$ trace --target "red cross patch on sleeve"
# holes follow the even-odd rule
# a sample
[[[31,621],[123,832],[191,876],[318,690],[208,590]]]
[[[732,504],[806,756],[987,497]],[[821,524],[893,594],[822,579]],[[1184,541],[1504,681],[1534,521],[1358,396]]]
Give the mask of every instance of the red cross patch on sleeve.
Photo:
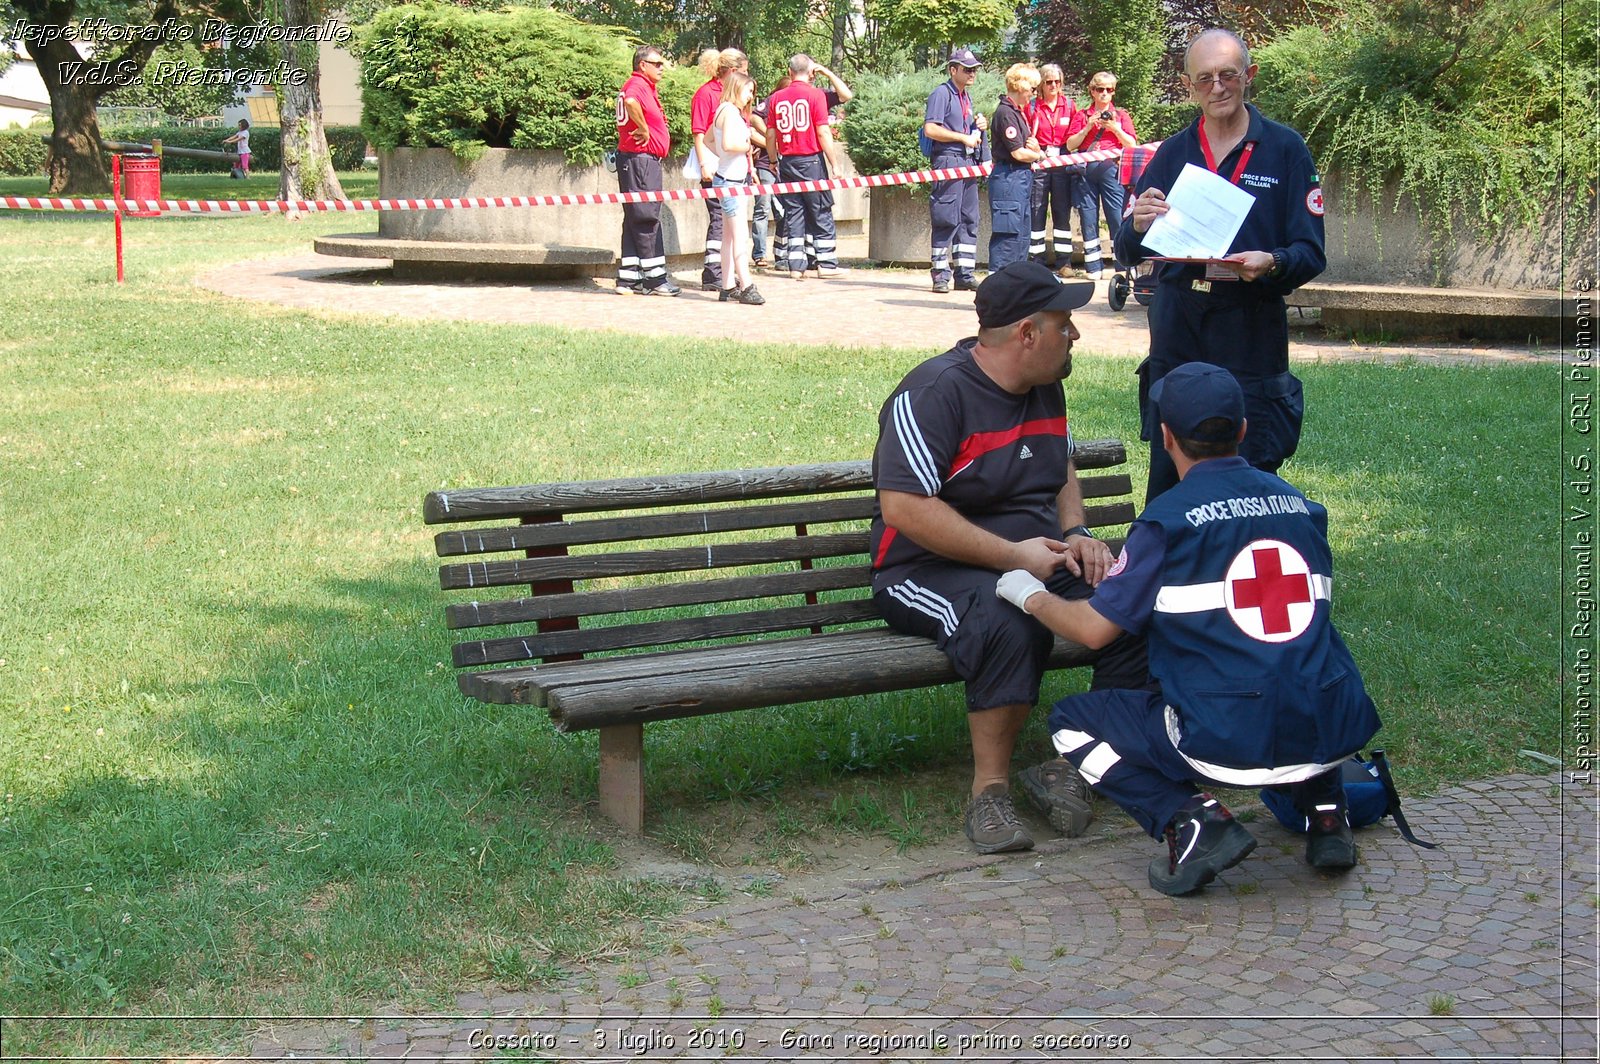
[[[1306,194],[1306,207],[1311,214],[1320,217],[1324,215],[1324,202],[1321,187],[1314,187]]]

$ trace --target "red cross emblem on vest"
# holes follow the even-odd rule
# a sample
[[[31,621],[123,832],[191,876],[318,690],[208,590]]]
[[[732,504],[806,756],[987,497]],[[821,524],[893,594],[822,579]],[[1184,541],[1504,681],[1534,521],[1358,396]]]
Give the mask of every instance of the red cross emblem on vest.
[[[1309,565],[1297,550],[1283,541],[1264,539],[1249,543],[1231,562],[1224,581],[1226,609],[1236,625],[1247,635],[1256,640],[1275,643],[1293,640],[1308,628],[1315,614],[1315,599]]]

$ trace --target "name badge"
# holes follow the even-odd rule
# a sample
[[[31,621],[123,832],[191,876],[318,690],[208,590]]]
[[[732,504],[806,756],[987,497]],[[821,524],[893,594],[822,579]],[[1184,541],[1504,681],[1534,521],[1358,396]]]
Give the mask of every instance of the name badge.
[[[1228,268],[1219,264],[1206,263],[1205,277],[1209,281],[1217,281],[1234,282],[1240,280],[1240,276]]]
[[[1046,147],[1045,151],[1046,157],[1055,157],[1061,154],[1059,146],[1052,145]]]

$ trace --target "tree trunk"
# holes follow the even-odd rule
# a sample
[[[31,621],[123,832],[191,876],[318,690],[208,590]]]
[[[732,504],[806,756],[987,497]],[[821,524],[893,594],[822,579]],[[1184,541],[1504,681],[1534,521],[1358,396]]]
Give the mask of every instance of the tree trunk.
[[[838,72],[842,70],[845,58],[845,47],[847,36],[849,19],[852,12],[852,6],[849,0],[834,0],[832,24],[832,42],[830,62],[830,69]]]
[[[101,89],[93,85],[70,82],[62,77],[62,64],[84,63],[72,42],[56,40],[44,45],[29,48],[50,100],[53,126],[48,159],[49,191],[50,196],[86,196],[110,193],[109,170],[102,155],[96,108]]]
[[[320,200],[345,198],[340,182],[334,170],[323,124],[320,91],[319,44],[316,40],[284,44],[284,58],[289,70],[278,90],[282,159],[279,195],[284,200]],[[284,24],[291,26],[312,25],[320,23],[319,4],[306,0],[283,0]]]

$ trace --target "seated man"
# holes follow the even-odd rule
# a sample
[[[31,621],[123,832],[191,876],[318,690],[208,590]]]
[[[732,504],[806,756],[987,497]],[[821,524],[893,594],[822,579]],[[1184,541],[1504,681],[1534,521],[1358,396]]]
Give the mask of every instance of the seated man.
[[[1014,743],[1035,702],[1053,638],[1043,626],[994,599],[998,573],[1020,566],[1067,597],[1086,597],[1111,565],[1110,550],[1086,529],[1062,382],[1071,372],[1071,347],[1078,337],[1069,313],[1093,297],[1092,282],[1063,284],[1042,264],[1022,261],[992,273],[977,289],[978,334],[910,371],[883,406],[872,470],[879,501],[871,534],[875,601],[891,627],[935,640],[967,683],[966,696],[975,767],[965,831],[980,854],[1030,849],[1034,842],[1016,815],[1008,785]],[[1059,758],[1021,773],[1022,785],[1058,830],[1072,836],[1086,829],[1091,813],[1087,790],[1069,761]],[[1133,689],[1149,681],[1142,638],[1129,636],[1113,643],[1101,655],[1092,681],[1097,688]]]
[[[1198,790],[1195,780],[1249,788],[1286,786],[1309,823],[1306,859],[1315,869],[1344,870],[1356,864],[1356,850],[1345,807],[1339,764],[1369,741],[1381,724],[1352,658],[1330,620],[1331,554],[1326,537],[1326,511],[1277,476],[1252,468],[1237,452],[1246,430],[1243,391],[1226,369],[1198,361],[1171,370],[1151,391],[1161,422],[1161,442],[1179,470],[1180,482],[1149,505],[1133,525],[1121,556],[1089,600],[1059,599],[1025,569],[1003,575],[995,593],[1063,635],[1095,648],[1132,631],[1148,635],[1151,669],[1163,691],[1093,691],[1061,700],[1049,717],[1053,741],[1095,790],[1113,799],[1169,850],[1149,867],[1150,885],[1168,895],[1191,894],[1251,853],[1257,842],[1215,798]]]

